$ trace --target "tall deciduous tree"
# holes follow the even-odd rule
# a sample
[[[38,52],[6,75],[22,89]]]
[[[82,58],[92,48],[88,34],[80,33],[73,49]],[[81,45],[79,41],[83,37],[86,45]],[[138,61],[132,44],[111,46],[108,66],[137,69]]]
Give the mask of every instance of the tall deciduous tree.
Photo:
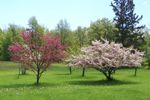
[[[79,47],[79,43],[77,38],[75,34],[75,32],[71,31],[69,24],[67,21],[68,20],[60,20],[58,24],[57,25],[56,29],[51,32],[55,33],[53,34],[60,37],[61,38],[61,42],[64,46],[65,45],[66,48],[65,49],[69,54],[73,54],[77,52]]]
[[[14,42],[21,42],[21,39],[19,33],[20,32],[24,29],[16,25],[12,24],[11,23],[6,31],[5,31],[3,36],[4,36],[3,40],[2,41],[2,60],[6,60],[6,61],[10,60],[10,55],[8,49],[9,45]]]
[[[79,42],[79,44],[80,48],[84,46],[88,43],[87,34],[86,35],[87,29],[85,28],[83,28],[79,26],[75,31],[75,36],[76,34],[77,39]],[[85,68],[83,68],[82,71],[82,77],[86,76],[85,75]],[[71,69],[71,68],[70,67],[70,69]]]
[[[2,47],[4,36],[4,31],[3,33],[2,29],[0,29],[0,59],[2,59]]]
[[[68,20],[60,20],[58,24],[57,23],[56,31],[55,29],[57,36],[58,34],[61,38],[61,43],[63,44],[67,44],[67,42],[68,38],[67,40],[69,33],[71,33],[70,27],[68,22],[66,21]]]
[[[123,45],[127,47],[133,45],[136,49],[137,47],[138,46],[143,43],[144,39],[143,38],[143,34],[140,30],[144,28],[144,26],[138,26],[139,22],[143,17],[144,16],[141,16],[137,15],[134,11],[135,5],[133,1],[134,0],[113,0],[113,3],[112,1],[111,5],[113,8],[113,10],[115,14],[114,21],[118,30],[117,38],[117,42],[121,42]]]
[[[150,35],[148,31],[150,30],[148,29],[145,30],[144,38],[146,39],[144,39],[146,42],[146,46],[145,44],[143,48],[145,51],[145,62],[146,60],[145,64],[146,62],[148,66],[148,69],[150,69]]]
[[[90,44],[91,42],[92,41],[97,40],[101,40],[101,38],[104,38],[110,41],[114,41],[115,39],[117,29],[116,29],[114,24],[109,19],[105,18],[101,19],[100,19],[96,21],[91,23],[90,27],[88,29],[88,37]]]
[[[39,24],[36,18],[36,16],[35,18],[34,16],[30,18],[28,22],[29,27],[33,30],[40,33],[44,33],[45,29],[42,25]]]
[[[61,43],[59,38],[58,37],[54,37],[49,34],[43,35],[45,34],[41,35],[40,33],[36,33],[36,32],[32,30],[28,30],[26,31],[21,33],[22,35],[23,40],[23,44],[15,43],[11,45],[10,44],[9,50],[11,54],[12,60],[23,64],[27,65],[28,69],[29,69],[35,73],[36,75],[36,84],[39,84],[40,76],[41,78],[42,73],[46,71],[46,70],[50,65],[52,63],[61,61],[64,57],[65,56],[64,47]]]
[[[87,28],[83,27],[85,28],[83,28],[79,26],[75,31],[75,36],[76,36],[78,41],[79,41],[80,48],[87,44],[88,40],[87,42]]]

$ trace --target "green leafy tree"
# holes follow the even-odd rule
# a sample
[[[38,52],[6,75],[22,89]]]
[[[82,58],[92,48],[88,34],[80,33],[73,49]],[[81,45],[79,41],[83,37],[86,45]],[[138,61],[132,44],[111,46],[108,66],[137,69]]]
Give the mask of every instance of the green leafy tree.
[[[45,28],[41,25],[39,24],[36,18],[36,16],[35,18],[34,16],[30,18],[28,22],[29,27],[36,32],[41,33],[45,33]]]
[[[4,31],[3,33],[2,29],[0,29],[0,59],[2,59],[1,55],[2,57],[2,45],[4,37]]]
[[[77,39],[79,42],[80,48],[84,46],[85,45],[87,45],[88,41],[87,36],[86,32],[87,34],[87,28],[83,27],[85,28],[83,28],[79,26],[75,31],[75,36],[76,34]]]
[[[80,47],[79,42],[77,38],[75,33],[73,32],[69,34],[67,40],[68,38],[67,43],[67,49],[66,50],[68,54],[68,59],[73,55],[78,54],[80,51]],[[70,74],[72,74],[72,68],[69,66],[68,65]],[[66,62],[67,63],[68,63],[67,59]]]
[[[143,47],[143,48],[145,52],[145,60],[144,65],[148,65],[149,70],[150,68],[150,35],[148,31],[148,29],[146,29],[144,33],[144,39],[146,43]]]
[[[58,24],[57,25],[56,29],[51,31],[53,34],[54,35],[59,36],[61,39],[61,43],[67,47],[65,48],[68,53],[71,54],[77,53],[79,50],[79,42],[76,36],[75,32],[71,31],[69,24],[67,21],[68,20],[60,20]]]
[[[67,39],[69,35],[71,32],[71,30],[68,22],[66,21],[68,20],[60,20],[58,24],[57,25],[56,30],[55,28],[55,32],[59,37],[60,35],[61,41],[61,43],[66,45],[68,40],[69,39]]]
[[[83,28],[79,26],[75,31],[75,34],[79,43],[79,46],[80,48],[86,45],[87,45],[88,41],[86,31],[87,33],[87,28]],[[83,68],[82,71],[82,75],[84,78],[85,74],[85,68]],[[71,67],[70,68],[71,70]]]
[[[138,26],[139,22],[143,17],[144,16],[140,16],[135,13],[134,12],[135,5],[133,1],[134,0],[113,0],[113,3],[112,1],[111,5],[113,8],[113,10],[115,14],[114,20],[116,27],[117,29],[118,27],[117,42],[120,42],[126,47],[133,45],[136,48],[141,44],[144,42],[143,35],[144,34],[140,31],[145,27],[143,26]]]
[[[6,60],[6,61],[10,60],[10,55],[8,49],[9,45],[13,43],[14,42],[21,42],[20,32],[24,30],[24,29],[16,25],[12,24],[10,24],[8,29],[5,31],[3,37],[4,35],[2,42],[2,51],[1,49],[2,54],[1,57],[2,55],[2,60]]]
[[[97,40],[101,40],[101,38],[104,38],[110,41],[114,41],[116,37],[115,38],[116,34],[115,34],[117,30],[118,29],[116,29],[114,24],[109,19],[105,18],[101,19],[100,21],[100,19],[92,23],[91,24],[89,28],[88,29],[88,36],[90,44],[92,42],[90,41]]]
[[[51,31],[52,34],[53,32],[53,35],[59,36],[61,38],[61,42],[64,46],[65,44],[66,49],[65,47],[65,51],[67,51],[68,55],[68,57],[73,54],[75,54],[79,52],[80,44],[76,35],[76,32],[71,31],[69,24],[67,21],[68,20],[60,20],[58,24],[57,25],[56,29]],[[70,73],[72,73],[72,69],[70,68],[69,67]]]

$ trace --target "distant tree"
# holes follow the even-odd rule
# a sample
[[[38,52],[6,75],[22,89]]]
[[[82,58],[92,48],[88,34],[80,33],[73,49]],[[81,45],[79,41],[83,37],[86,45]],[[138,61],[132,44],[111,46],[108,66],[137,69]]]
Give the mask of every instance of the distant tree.
[[[4,31],[3,33],[2,29],[0,29],[0,59],[2,59],[2,45],[4,37]]]
[[[2,56],[1,54],[1,60],[8,61],[10,60],[10,55],[8,51],[8,46],[12,43],[11,38],[10,36],[6,35],[5,36],[2,42],[2,48],[1,52]]]
[[[116,27],[117,29],[118,27],[117,42],[121,42],[125,47],[128,47],[132,45],[136,48],[144,42],[143,35],[142,31],[140,30],[144,28],[144,26],[138,26],[139,22],[143,17],[144,16],[139,16],[135,13],[134,12],[135,5],[133,1],[134,0],[113,0],[113,3],[112,1],[111,5],[113,8],[113,10],[115,14],[114,20]]]
[[[51,30],[51,32],[54,36],[58,36],[61,38],[61,42],[64,46],[65,44],[65,50],[70,54],[74,54],[78,52],[79,50],[79,42],[74,31],[71,30],[69,24],[66,20],[60,20],[58,24],[57,25],[57,26],[55,30]]]
[[[80,48],[87,44],[88,40],[87,39],[87,28],[83,27],[85,28],[83,28],[79,26],[80,27],[77,27],[76,31],[75,29],[75,34],[77,38],[77,39],[79,42]]]
[[[74,67],[89,68],[93,68],[103,73],[108,80],[112,80],[112,75],[115,69],[125,67],[137,67],[141,66],[141,64],[143,60],[143,52],[140,52],[132,48],[124,48],[121,44],[117,44],[113,42],[111,42],[104,40],[104,43],[99,41],[93,41],[91,46],[85,47],[81,49],[82,53],[79,55],[71,57],[73,58],[70,61],[69,67],[70,66]],[[136,73],[135,74],[136,76]]]
[[[88,29],[88,38],[90,43],[92,42],[90,41],[97,40],[101,40],[102,38],[106,39],[110,41],[114,41],[116,39],[115,35],[116,36],[117,27],[116,29],[115,26],[109,19],[105,18],[101,19],[100,21],[100,19],[96,21],[91,23],[90,27]]]
[[[72,33],[69,33],[66,39],[67,40],[66,43],[66,50],[68,54],[67,58],[68,60],[69,59],[71,55],[76,54],[78,54],[80,51],[80,44],[77,37],[76,38],[76,33],[74,32],[70,32]],[[70,74],[72,73],[72,68],[69,66],[68,65]],[[68,63],[67,59],[66,61],[66,63]]]
[[[14,42],[21,42],[21,38],[19,34],[20,32],[24,30],[24,29],[19,26],[12,24],[10,24],[8,28],[3,34],[4,38],[3,36],[2,45],[2,60],[6,60],[6,61],[10,60],[10,55],[8,49],[9,45]]]
[[[32,16],[34,17],[32,17],[29,19],[28,24],[30,28],[31,29],[35,31],[40,33],[44,33],[45,29],[42,25],[39,24],[36,18],[37,17]]]
[[[75,54],[78,53],[80,48],[78,39],[77,38],[75,33],[74,32],[70,32],[72,33],[69,33],[66,39],[66,50],[71,56],[71,54]]]
[[[88,41],[87,34],[87,28],[83,28],[79,26],[75,31],[75,36],[76,36],[79,43],[79,46],[80,48],[86,45],[87,45]],[[85,68],[83,68],[82,73],[83,78],[85,75]]]
[[[145,53],[145,63],[148,63],[145,65],[148,65],[148,69],[150,69],[150,35],[148,31],[150,29],[146,29],[144,35],[144,39],[146,43],[143,47],[142,49],[144,49]]]
[[[26,30],[28,31],[22,32],[23,44],[21,44],[17,42],[9,46],[9,50],[11,54],[11,56],[13,61],[21,63],[27,65],[26,67],[32,71],[36,74],[36,83],[38,86],[39,82],[39,81],[42,75],[50,65],[51,64],[55,62],[60,62],[65,56],[64,46],[61,43],[59,38],[58,37],[54,37],[49,34],[43,34],[37,33],[33,30]]]
[[[51,31],[55,36],[59,36],[61,39],[61,43],[65,45],[66,48],[64,49],[70,54],[72,54],[77,52],[79,47],[79,43],[77,38],[75,32],[71,30],[68,22],[66,21],[68,20],[60,20],[58,24],[57,25],[56,29],[55,30],[51,30]]]
[[[55,31],[58,36],[60,36],[61,39],[61,43],[66,45],[67,44],[67,40],[69,39],[67,39],[69,35],[71,32],[69,24],[67,21],[68,20],[60,20],[59,23],[58,23],[56,28]]]

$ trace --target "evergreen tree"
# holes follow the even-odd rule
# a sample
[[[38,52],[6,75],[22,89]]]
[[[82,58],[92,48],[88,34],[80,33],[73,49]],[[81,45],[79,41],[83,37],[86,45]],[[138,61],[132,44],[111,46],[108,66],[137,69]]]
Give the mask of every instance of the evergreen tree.
[[[136,48],[140,45],[144,43],[144,40],[142,31],[141,30],[146,26],[138,26],[139,22],[143,17],[144,16],[140,16],[135,13],[134,12],[135,5],[133,1],[134,0],[114,0],[111,4],[111,5],[113,8],[113,10],[115,14],[114,21],[116,25],[116,28],[118,28],[117,40],[115,41],[120,42],[126,47],[131,46],[131,45],[135,47]]]

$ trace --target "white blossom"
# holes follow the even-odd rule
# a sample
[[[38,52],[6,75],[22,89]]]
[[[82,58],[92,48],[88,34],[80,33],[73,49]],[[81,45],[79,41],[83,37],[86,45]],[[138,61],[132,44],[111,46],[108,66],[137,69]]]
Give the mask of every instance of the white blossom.
[[[109,41],[103,39],[104,43],[96,40],[97,41],[92,41],[92,45],[87,47],[82,48],[81,51],[82,52],[81,54],[76,56],[72,56],[72,60],[71,58],[70,61],[69,66],[78,66],[82,67],[83,66],[101,69],[105,68],[110,67],[116,68],[126,66],[131,67],[135,66],[136,67],[141,66],[141,64],[143,60],[143,55],[144,53],[132,48],[133,47],[127,48],[123,47],[122,44],[118,44],[114,42],[109,43]]]

